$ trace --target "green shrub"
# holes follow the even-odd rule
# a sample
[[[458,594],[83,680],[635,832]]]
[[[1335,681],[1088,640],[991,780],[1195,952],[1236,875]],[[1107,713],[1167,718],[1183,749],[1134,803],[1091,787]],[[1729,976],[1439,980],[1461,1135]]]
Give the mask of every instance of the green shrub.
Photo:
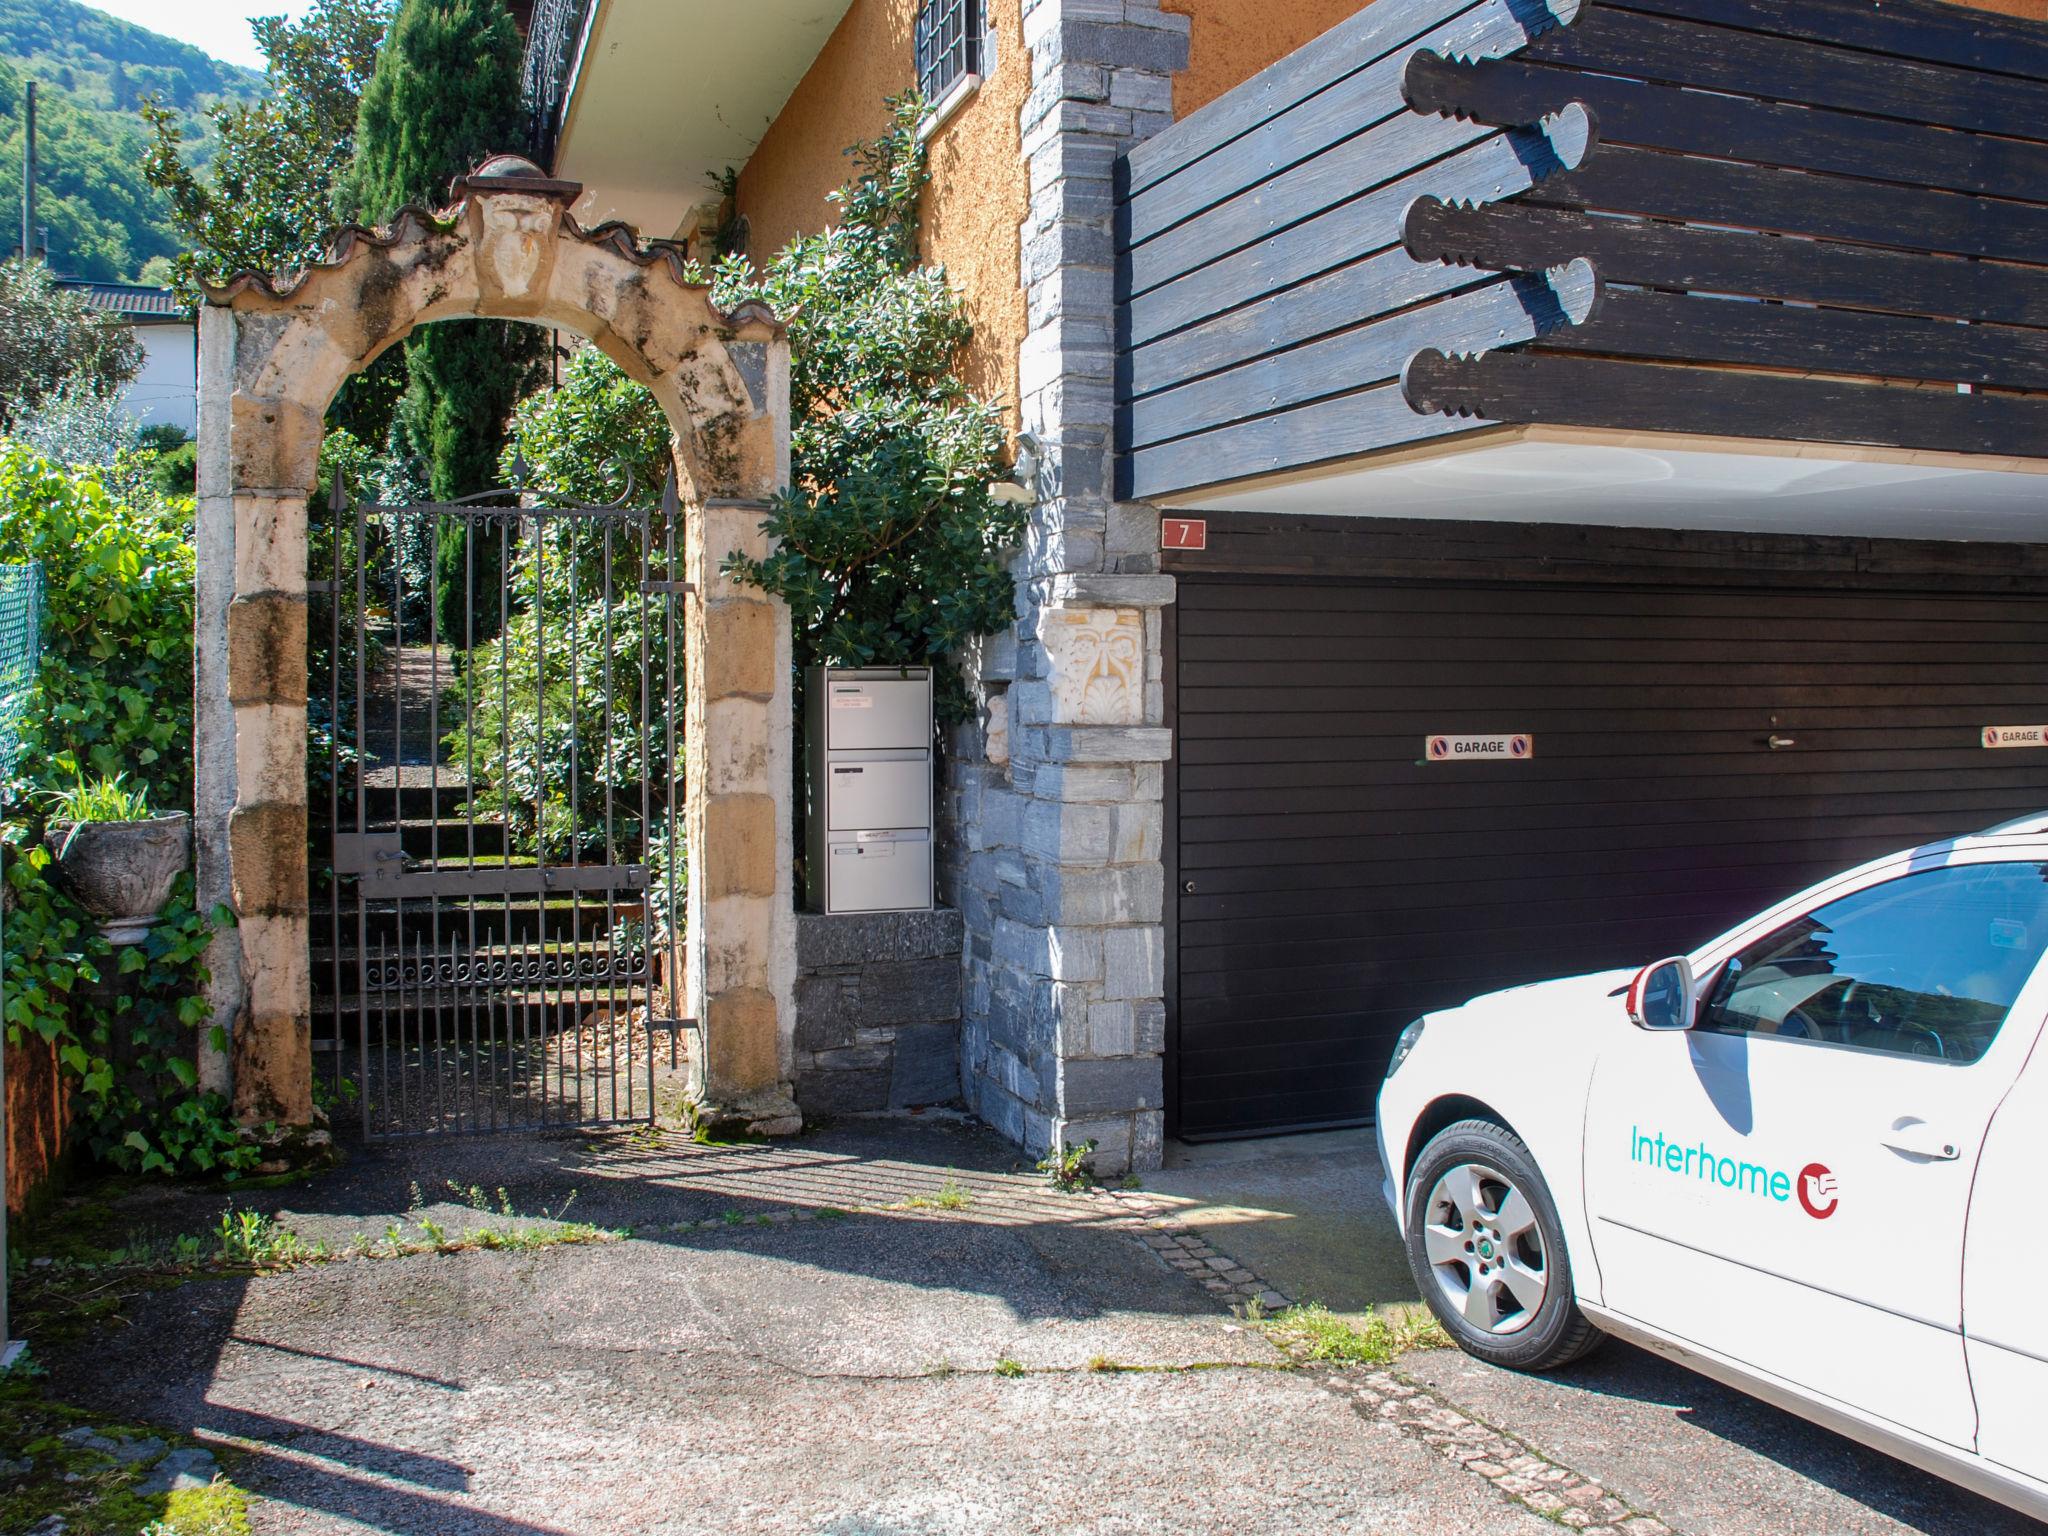
[[[12,443],[0,444],[0,564],[41,562],[45,583],[44,660],[21,730],[24,750],[0,809],[18,809],[25,794],[68,786],[78,779],[126,774],[161,806],[189,805],[192,785],[193,595],[192,503],[139,498],[124,506],[110,497],[98,472],[69,472]]]
[[[859,173],[831,197],[844,213],[840,226],[795,239],[757,272],[743,258],[730,258],[717,268],[714,295],[722,306],[761,300],[788,322],[791,348],[792,490],[777,500],[766,526],[777,546],[763,561],[731,557],[729,572],[788,600],[794,621],[796,662],[935,666],[941,718],[964,718],[967,694],[948,658],[975,636],[999,630],[1012,619],[1014,584],[1005,557],[1026,522],[1022,508],[993,501],[986,486],[1003,477],[1004,430],[999,406],[973,397],[955,369],[973,330],[944,270],[919,264],[917,235],[922,191],[929,179],[920,98],[913,93],[890,98],[891,126],[881,138],[849,149]]]
[[[198,1028],[206,1021],[204,951],[226,911],[197,912],[190,878],[182,876],[164,916],[142,944],[115,949],[50,878],[51,857],[40,836],[52,814],[106,818],[137,808],[117,800],[184,808],[191,799],[193,568],[189,502],[161,502],[142,494],[121,503],[109,495],[97,470],[62,470],[13,443],[0,443],[0,563],[41,561],[46,583],[44,658],[21,729],[25,747],[13,781],[1,787],[0,873],[11,899],[4,935],[4,1022],[10,1041],[35,1036],[55,1046],[61,1066],[79,1082],[78,1113],[91,1154],[124,1170],[235,1173],[261,1156],[241,1135],[222,1096],[199,1090],[195,1060]],[[86,993],[116,975],[128,981],[111,999]]]

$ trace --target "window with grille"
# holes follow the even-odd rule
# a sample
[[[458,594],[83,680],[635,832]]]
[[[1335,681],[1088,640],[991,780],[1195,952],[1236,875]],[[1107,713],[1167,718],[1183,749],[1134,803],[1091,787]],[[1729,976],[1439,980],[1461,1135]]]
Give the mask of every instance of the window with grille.
[[[984,34],[982,0],[925,0],[918,13],[914,32],[919,90],[927,104],[936,104],[965,76],[984,74]]]

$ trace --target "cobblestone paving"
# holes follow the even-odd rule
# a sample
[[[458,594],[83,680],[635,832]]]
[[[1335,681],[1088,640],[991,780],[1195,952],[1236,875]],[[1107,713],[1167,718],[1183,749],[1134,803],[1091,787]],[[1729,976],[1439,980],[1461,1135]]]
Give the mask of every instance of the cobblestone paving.
[[[1362,1413],[1394,1425],[1532,1511],[1589,1536],[1676,1536],[1668,1525],[1591,1480],[1537,1452],[1523,1440],[1473,1419],[1439,1394],[1393,1370],[1372,1371],[1329,1371],[1325,1384]],[[1124,1212],[1140,1241],[1238,1315],[1282,1309],[1296,1301],[1180,1222],[1176,1203],[1141,1190],[1097,1191]]]

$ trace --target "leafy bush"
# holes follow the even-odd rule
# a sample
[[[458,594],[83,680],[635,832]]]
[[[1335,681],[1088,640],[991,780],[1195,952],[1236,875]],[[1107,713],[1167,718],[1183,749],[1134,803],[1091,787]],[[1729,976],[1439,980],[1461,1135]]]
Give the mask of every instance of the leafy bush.
[[[91,1152],[122,1169],[165,1172],[234,1171],[252,1166],[260,1154],[242,1138],[223,1098],[198,1090],[193,1033],[206,1017],[203,956],[215,924],[232,920],[223,909],[209,916],[195,911],[190,878],[181,879],[165,915],[142,944],[116,950],[50,878],[51,856],[40,840],[47,813],[41,792],[70,790],[87,780],[113,780],[124,795],[143,795],[161,806],[191,803],[193,566],[188,503],[112,500],[95,472],[62,470],[15,443],[0,444],[0,563],[42,562],[46,584],[44,658],[21,730],[25,747],[14,781],[0,787],[0,849],[5,889],[4,1018],[8,1039],[38,1037],[55,1045],[61,1065],[80,1083],[79,1114]],[[117,996],[95,995],[98,982],[129,978]]]
[[[194,909],[191,877],[182,875],[163,916],[141,944],[114,949],[50,879],[51,854],[35,840],[35,828],[16,821],[0,827],[0,849],[11,906],[5,917],[4,1016],[9,1040],[38,1037],[56,1046],[60,1063],[79,1083],[78,1113],[91,1155],[124,1170],[168,1173],[248,1171],[262,1155],[240,1132],[223,1097],[198,1090],[193,1045],[195,1031],[206,1019],[204,954],[216,925],[232,920],[223,908],[209,917]],[[133,979],[111,999],[86,995],[88,990],[116,977]],[[226,1048],[217,1028],[215,1047]]]
[[[163,805],[189,805],[192,785],[193,569],[189,502],[116,503],[95,473],[68,473],[17,444],[0,444],[0,564],[41,562],[46,594],[43,664],[21,730],[24,748],[10,792],[0,796],[0,810],[30,791],[63,788],[82,776],[128,775]]]
[[[1013,586],[1004,555],[1025,526],[1023,509],[991,500],[985,487],[1002,476],[1003,422],[997,405],[974,398],[954,370],[972,327],[944,271],[917,263],[919,203],[928,178],[920,97],[891,97],[891,126],[880,139],[850,149],[860,172],[832,197],[845,213],[841,226],[794,240],[757,272],[740,257],[717,268],[714,296],[725,307],[756,298],[788,320],[792,360],[792,490],[777,501],[766,526],[778,545],[766,559],[729,561],[733,575],[786,598],[794,620],[797,663],[934,664],[942,717],[961,718],[966,694],[947,658],[975,636],[1001,629],[1012,618]]]

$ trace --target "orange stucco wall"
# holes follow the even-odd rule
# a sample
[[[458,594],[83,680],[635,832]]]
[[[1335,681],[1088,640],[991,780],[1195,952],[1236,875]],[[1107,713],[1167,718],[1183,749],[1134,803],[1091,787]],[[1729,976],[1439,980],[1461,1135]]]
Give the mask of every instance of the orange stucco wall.
[[[1192,17],[1189,67],[1175,78],[1172,107],[1177,120],[1193,112],[1363,8],[1358,0],[1162,0],[1162,9]],[[2038,20],[2048,20],[2048,0],[1952,0],[1979,9]]]
[[[922,244],[925,260],[945,267],[963,298],[975,331],[963,373],[976,393],[1003,401],[1015,426],[1018,349],[1026,330],[1019,262],[1019,230],[1026,213],[1028,191],[1017,122],[1031,76],[1021,37],[1021,0],[990,0],[988,10],[996,46],[993,72],[929,139],[932,179],[924,203]],[[748,161],[739,180],[738,210],[750,221],[750,254],[763,259],[797,234],[826,227],[836,211],[825,195],[843,183],[850,169],[843,147],[879,132],[887,120],[882,101],[914,83],[913,23],[918,0],[856,0]]]

